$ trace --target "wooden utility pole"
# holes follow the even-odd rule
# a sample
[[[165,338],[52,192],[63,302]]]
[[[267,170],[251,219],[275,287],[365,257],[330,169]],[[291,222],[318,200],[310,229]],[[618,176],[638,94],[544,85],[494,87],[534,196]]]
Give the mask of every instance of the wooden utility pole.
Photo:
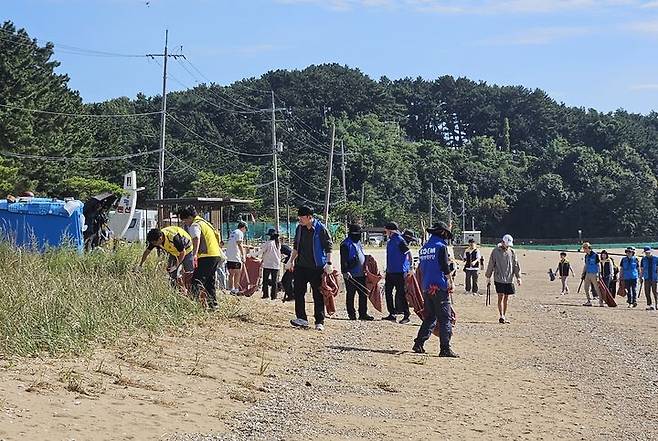
[[[342,182],[344,197],[344,202],[347,202],[347,198],[346,177],[346,160],[343,140],[341,140],[341,146],[342,168]]]
[[[430,199],[429,222],[430,228],[433,224],[433,183],[430,183]]]
[[[274,91],[271,91],[271,122],[273,161],[274,189],[274,210],[275,228],[278,233],[280,228],[279,205],[278,169],[277,154],[279,147],[277,144],[276,133],[276,112]]]
[[[335,122],[332,122],[331,142],[330,149],[329,161],[327,175],[327,181],[325,195],[324,219],[325,225],[329,226],[329,211],[331,188],[332,175],[333,161],[335,138]]]

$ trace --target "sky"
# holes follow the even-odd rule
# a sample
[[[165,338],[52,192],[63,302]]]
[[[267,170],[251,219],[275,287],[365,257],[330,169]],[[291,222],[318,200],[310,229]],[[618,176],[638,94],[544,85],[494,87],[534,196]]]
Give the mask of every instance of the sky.
[[[55,58],[61,62],[58,71],[70,75],[70,86],[78,90],[86,103],[122,96],[135,97],[138,91],[150,96],[162,93],[162,64],[147,57],[102,56],[70,47],[130,55],[163,53],[165,28],[169,30],[169,52],[183,53],[203,75],[170,59],[168,90],[186,89],[207,78],[222,85],[247,77],[257,77],[272,69],[302,69],[311,64],[334,62],[358,68],[374,79],[422,76],[428,80],[447,74],[503,85],[518,85],[546,90],[558,102],[607,112],[621,108],[644,114],[658,109],[658,1],[652,0],[149,0],[0,0],[0,20],[10,20],[40,42],[55,42]]]

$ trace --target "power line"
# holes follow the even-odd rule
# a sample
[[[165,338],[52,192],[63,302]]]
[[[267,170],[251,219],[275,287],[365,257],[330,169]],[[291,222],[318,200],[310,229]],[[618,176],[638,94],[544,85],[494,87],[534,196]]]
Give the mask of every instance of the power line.
[[[169,117],[180,125],[189,132],[196,136],[203,141],[220,149],[225,151],[239,155],[254,157],[267,157],[272,155],[274,153],[268,153],[258,154],[241,152],[237,150],[235,150],[222,146],[207,139],[200,135],[190,128],[188,127],[172,115],[168,114]]]
[[[26,108],[14,105],[0,104],[0,107],[4,107],[10,109],[19,110],[34,113],[39,113],[60,116],[82,117],[99,118],[107,118],[130,117],[138,117],[143,116],[158,115],[162,113],[161,111],[137,113],[119,114],[95,114],[73,113],[50,111],[45,110],[37,109]]]
[[[47,161],[67,162],[86,161],[92,162],[103,161],[115,161],[133,158],[135,157],[144,156],[161,151],[159,150],[151,150],[149,151],[123,155],[102,157],[72,157],[50,156],[43,156],[3,151],[0,151],[0,156],[12,157],[22,159],[31,159]]]

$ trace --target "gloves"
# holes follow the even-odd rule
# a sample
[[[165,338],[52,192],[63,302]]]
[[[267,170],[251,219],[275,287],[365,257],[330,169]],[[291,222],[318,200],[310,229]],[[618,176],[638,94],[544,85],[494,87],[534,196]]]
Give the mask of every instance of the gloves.
[[[293,267],[294,264],[292,259],[290,259],[284,266],[284,268],[286,271],[290,271],[294,268]]]
[[[352,279],[353,277],[351,273],[347,272],[343,274],[344,279],[347,280]]]
[[[585,274],[584,273],[581,277],[581,281],[582,279],[584,282],[585,278]]]
[[[333,267],[331,263],[329,262],[325,264],[324,268],[324,272],[327,274],[331,274],[333,271]]]
[[[193,258],[193,268],[196,269],[198,268],[198,256],[195,255]]]

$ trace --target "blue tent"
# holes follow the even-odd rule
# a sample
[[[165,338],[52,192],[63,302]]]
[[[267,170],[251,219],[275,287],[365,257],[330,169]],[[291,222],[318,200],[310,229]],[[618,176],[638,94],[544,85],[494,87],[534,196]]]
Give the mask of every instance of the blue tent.
[[[0,236],[3,240],[8,241],[17,246],[35,249],[42,251],[48,247],[70,246],[82,252],[84,244],[83,234],[84,220],[82,202],[76,200],[64,201],[46,198],[22,198],[14,202],[0,200]]]

